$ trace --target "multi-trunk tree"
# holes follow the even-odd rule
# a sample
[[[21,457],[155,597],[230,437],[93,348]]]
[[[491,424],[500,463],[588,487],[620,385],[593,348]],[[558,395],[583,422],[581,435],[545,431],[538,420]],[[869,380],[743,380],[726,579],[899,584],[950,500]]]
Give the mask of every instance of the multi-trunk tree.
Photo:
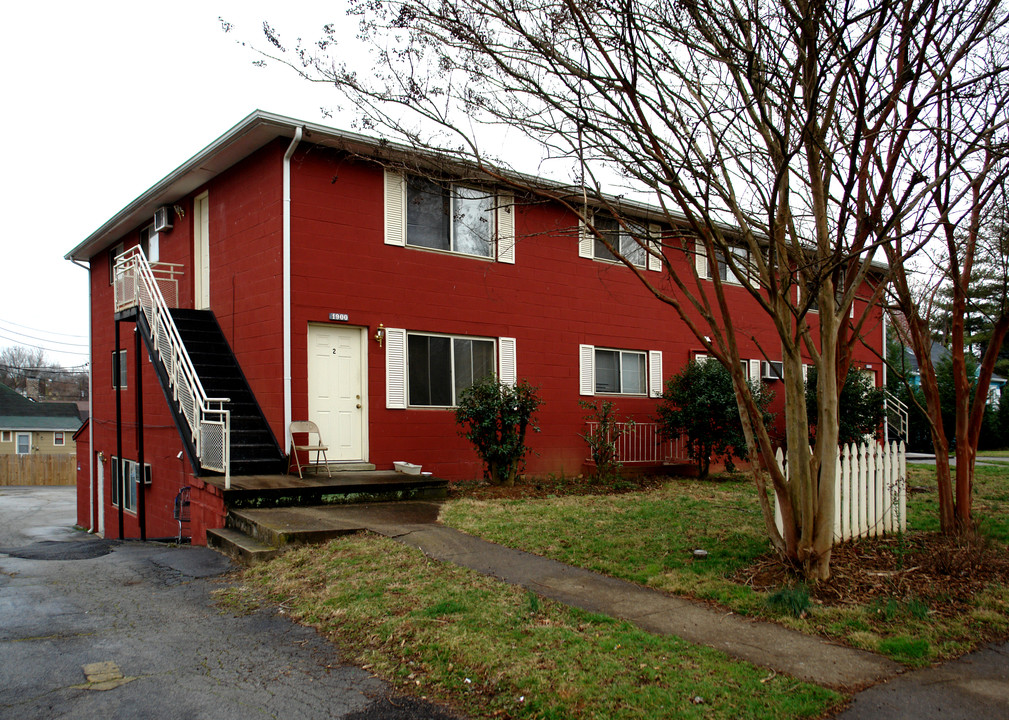
[[[338,23],[325,28],[322,38],[287,50],[277,31],[265,25],[270,52],[312,80],[334,84],[359,114],[358,127],[399,140],[415,150],[414,168],[438,169],[427,149],[456,162],[472,178],[513,187],[524,203],[537,199],[562,204],[581,220],[582,232],[603,245],[676,313],[700,344],[731,373],[768,535],[779,554],[811,578],[828,578],[833,534],[834,473],[838,434],[838,391],[848,372],[852,349],[876,318],[886,270],[872,265],[873,251],[886,243],[896,264],[918,249],[914,241],[894,248],[894,236],[922,211],[957,165],[935,167],[928,161],[936,145],[936,109],[949,94],[951,76],[959,93],[983,93],[992,66],[986,59],[1004,43],[1004,15],[998,2],[976,4],[976,0],[790,1],[670,0],[457,0],[361,0],[349,9],[358,24],[356,40],[340,37]],[[778,347],[760,347],[765,356],[783,362],[788,478],[773,461],[772,440],[740,365],[739,343],[750,339],[726,299],[725,284],[738,282],[777,331]],[[512,147],[527,139],[543,152],[538,172],[559,178],[557,183],[539,183],[515,172],[514,164],[484,152],[487,139],[500,148],[494,129],[505,129]],[[817,442],[809,448],[803,381],[804,357],[817,366]],[[661,282],[639,267],[646,256],[666,268]],[[776,530],[767,483],[782,508],[783,532]]]

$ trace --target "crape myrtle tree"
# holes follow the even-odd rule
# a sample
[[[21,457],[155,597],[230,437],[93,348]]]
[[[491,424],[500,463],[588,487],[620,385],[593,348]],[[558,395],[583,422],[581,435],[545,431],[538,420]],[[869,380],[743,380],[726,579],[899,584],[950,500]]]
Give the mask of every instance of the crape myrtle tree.
[[[1005,245],[1003,226],[995,211],[986,217],[985,207],[1005,207],[1005,160],[1001,149],[992,144],[979,150],[979,161],[936,190],[933,203],[941,219],[931,227],[913,223],[908,242],[918,242],[920,234],[931,235],[942,242],[937,251],[920,254],[931,263],[914,275],[902,267],[896,268],[891,289],[895,305],[903,315],[902,331],[918,362],[920,386],[906,393],[924,419],[935,454],[941,531],[948,533],[971,533],[974,529],[972,506],[976,454],[985,432],[989,386],[1009,325],[1009,295],[1004,280],[990,285],[982,314],[987,324],[980,360],[972,356],[968,322],[971,289],[980,274],[989,279],[1006,276],[1009,252]],[[934,363],[931,352],[936,314],[949,333],[948,360]],[[949,131],[939,136],[950,141],[935,162],[948,162],[948,156],[961,150]],[[897,256],[902,237],[887,250]],[[949,451],[956,446],[956,464],[950,464]]]
[[[832,542],[838,395],[853,354],[884,286],[870,258],[956,168],[921,165],[935,143],[936,107],[947,94],[949,74],[957,73],[957,91],[990,72],[979,60],[994,48],[1005,21],[998,3],[957,0],[738,2],[727,0],[361,0],[349,8],[358,25],[356,38],[344,41],[336,24],[325,27],[320,38],[287,48],[279,32],[265,24],[269,55],[289,64],[308,79],[334,85],[359,116],[356,127],[401,141],[419,158],[434,150],[492,183],[512,188],[523,203],[535,199],[561,204],[580,219],[580,232],[625,264],[658,300],[669,305],[707,353],[730,370],[768,535],[779,555],[811,578],[828,578]],[[752,342],[745,319],[733,315],[724,290],[727,280],[738,282],[777,331],[777,347],[758,347],[767,358],[782,358],[788,478],[774,464],[771,435],[753,398],[740,363],[739,342]],[[554,184],[532,181],[483,149],[488,130],[500,129],[535,142],[545,168],[565,167],[567,175]],[[817,442],[808,446],[802,367],[804,353],[818,368]],[[767,483],[781,506],[783,532],[776,530]],[[643,257],[663,266],[663,275],[642,271]],[[644,213],[628,199],[639,200],[654,209]],[[896,252],[910,254],[918,247],[911,241]],[[806,321],[815,306],[817,322]]]

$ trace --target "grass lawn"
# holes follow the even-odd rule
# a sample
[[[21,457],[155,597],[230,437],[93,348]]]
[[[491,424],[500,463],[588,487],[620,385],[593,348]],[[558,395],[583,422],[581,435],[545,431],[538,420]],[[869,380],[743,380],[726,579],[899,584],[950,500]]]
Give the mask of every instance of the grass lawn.
[[[921,490],[908,494],[908,532],[905,536],[848,544],[837,550],[833,566],[839,587],[855,571],[863,571],[854,591],[825,584],[812,590],[813,600],[802,618],[768,604],[769,597],[782,586],[754,589],[754,568],[770,550],[751,481],[742,477],[719,480],[673,479],[657,490],[641,493],[520,500],[461,500],[446,505],[441,519],[447,524],[486,539],[666,591],[719,603],[741,614],[774,620],[804,632],[829,636],[916,667],[962,654],[985,640],[1009,633],[1009,587],[1003,582],[965,585],[973,572],[970,548],[943,550],[956,576],[933,583],[913,553],[931,553],[919,532],[938,530],[934,472],[924,465],[909,468],[909,485]],[[974,510],[995,553],[1004,557],[1009,533],[1009,468],[978,467]],[[862,567],[875,562],[882,553],[892,560],[886,567]],[[696,547],[709,551],[707,559],[699,562],[691,554]]]
[[[421,552],[382,538],[364,535],[339,539],[326,545],[300,548],[244,572],[245,585],[219,591],[219,606],[234,613],[255,609],[261,602],[280,603],[295,620],[315,626],[343,649],[345,657],[412,693],[446,701],[474,718],[786,718],[817,717],[844,700],[838,693],[727,658],[722,653],[673,638],[649,634],[625,622],[573,609],[465,569],[427,559]]]

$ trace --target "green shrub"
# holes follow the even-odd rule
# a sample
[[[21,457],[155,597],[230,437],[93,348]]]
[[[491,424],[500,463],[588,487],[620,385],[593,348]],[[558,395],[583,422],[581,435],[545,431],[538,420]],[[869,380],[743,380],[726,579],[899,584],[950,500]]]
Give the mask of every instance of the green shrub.
[[[486,479],[495,484],[513,485],[528,451],[525,442],[526,431],[530,428],[534,431],[540,430],[532,421],[532,417],[542,402],[537,393],[537,389],[524,380],[516,385],[501,383],[492,375],[461,391],[456,412],[456,421],[460,428],[460,434],[471,442],[484,464]]]
[[[604,400],[598,404],[580,400],[579,405],[590,413],[583,418],[588,422],[596,422],[596,428],[581,436],[589,446],[590,454],[596,468],[596,479],[603,481],[612,480],[618,476],[622,465],[617,459],[616,443],[623,433],[633,427],[633,421],[627,421],[623,424],[617,419],[614,402]]]

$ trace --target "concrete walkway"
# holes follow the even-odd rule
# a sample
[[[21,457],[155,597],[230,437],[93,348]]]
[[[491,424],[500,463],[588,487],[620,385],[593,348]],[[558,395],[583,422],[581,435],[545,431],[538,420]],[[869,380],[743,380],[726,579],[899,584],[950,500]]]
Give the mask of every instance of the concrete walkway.
[[[572,606],[626,620],[649,632],[675,635],[693,643],[710,646],[736,658],[818,684],[841,689],[856,690],[898,675],[903,667],[883,657],[789,630],[779,625],[750,620],[709,605],[669,595],[627,582],[491,543],[436,523],[439,505],[432,502],[407,502],[403,503],[253,510],[245,513],[258,516],[260,522],[288,532],[297,532],[299,525],[367,529],[423,551],[426,555],[486,574]]]

